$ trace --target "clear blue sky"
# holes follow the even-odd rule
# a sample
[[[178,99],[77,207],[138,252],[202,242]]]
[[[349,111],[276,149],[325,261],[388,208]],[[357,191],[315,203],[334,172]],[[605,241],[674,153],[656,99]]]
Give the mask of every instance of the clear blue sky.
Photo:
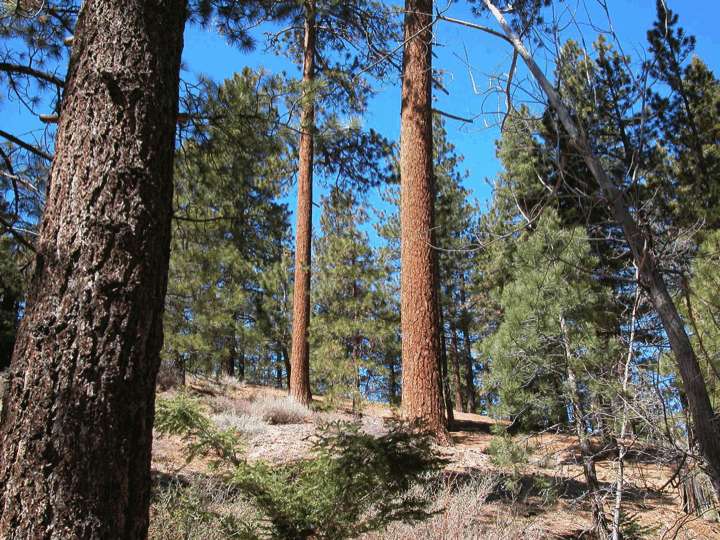
[[[486,200],[492,192],[485,179],[494,177],[499,168],[495,153],[495,141],[498,136],[497,117],[491,113],[499,108],[497,92],[483,93],[491,86],[491,76],[508,72],[511,55],[510,47],[493,36],[442,21],[435,29],[436,40],[434,66],[443,71],[443,79],[450,96],[436,90],[436,108],[463,117],[475,119],[472,125],[448,119],[447,123],[450,139],[465,158],[464,167],[471,172],[466,184],[480,200]],[[189,28],[186,34],[184,61],[191,73],[203,73],[217,80],[223,79],[245,66],[264,67],[273,72],[285,70],[292,74],[298,70],[293,65],[260,49],[248,54],[232,49],[217,34],[197,28]],[[667,0],[668,6],[680,14],[680,24],[691,34],[697,37],[697,53],[716,73],[720,72],[720,31],[717,23],[720,18],[720,0]],[[626,54],[639,58],[639,54],[646,46],[646,32],[655,18],[655,0],[607,0],[614,29],[621,42]],[[399,81],[381,88],[364,119],[365,124],[396,141],[399,134],[400,106]],[[447,16],[470,20],[494,26],[493,21],[474,19],[466,2],[461,1],[453,4],[446,12]],[[584,0],[589,12],[599,26],[607,27],[605,15],[600,12],[596,0]],[[576,10],[576,18],[581,25],[589,19],[582,2],[571,0],[565,3]],[[587,42],[592,42],[596,35],[590,27],[581,26]],[[436,0],[437,9],[446,7],[445,0]],[[567,35],[576,37],[577,33],[568,28]],[[467,65],[472,66],[472,81]],[[519,92],[516,99],[526,99]]]
[[[499,168],[495,155],[495,141],[498,137],[497,116],[491,113],[502,106],[497,92],[483,93],[491,86],[491,76],[507,72],[510,58],[509,46],[492,36],[442,21],[436,26],[435,68],[442,70],[445,85],[450,95],[436,92],[436,108],[456,115],[475,118],[473,125],[447,120],[450,139],[465,158],[464,167],[471,172],[466,184],[480,200],[487,200],[491,191],[485,179],[494,177]],[[183,77],[190,79],[201,73],[219,81],[246,66],[263,67],[272,72],[287,71],[292,74],[298,70],[285,60],[259,49],[250,53],[243,53],[226,44],[222,38],[212,31],[190,26],[186,32]],[[717,24],[720,19],[720,0],[666,0],[669,7],[679,13],[681,26],[697,37],[697,53],[716,73],[720,72],[720,31]],[[607,0],[614,28],[626,52],[637,58],[646,45],[645,34],[654,19],[655,0]],[[364,119],[366,125],[397,141],[399,132],[399,81],[381,88]],[[31,137],[32,131],[43,127],[36,120],[23,113],[18,103],[0,102],[0,123],[4,129]],[[579,24],[588,21],[587,7],[591,16],[601,27],[607,27],[606,20],[598,8],[597,0],[566,0],[565,5],[574,10]],[[461,1],[450,6],[445,15],[480,22],[494,27],[493,21],[473,19],[468,5]],[[594,41],[595,33],[588,26],[582,26],[587,43]],[[446,0],[435,0],[439,10],[446,6]],[[577,31],[569,29],[566,36],[577,35]],[[472,79],[467,65],[472,66]],[[519,92],[516,99],[525,99]],[[517,81],[522,82],[521,70]]]

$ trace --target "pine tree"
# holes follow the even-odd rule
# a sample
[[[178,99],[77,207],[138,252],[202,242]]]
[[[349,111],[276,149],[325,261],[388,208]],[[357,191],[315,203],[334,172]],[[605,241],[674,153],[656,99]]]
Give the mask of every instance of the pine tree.
[[[435,208],[435,239],[438,255],[440,294],[440,305],[443,324],[442,337],[445,341],[446,361],[449,365],[447,387],[452,387],[455,403],[463,412],[476,410],[477,402],[475,389],[474,360],[471,353],[471,315],[468,284],[472,282],[477,259],[475,232],[477,221],[478,208],[469,202],[470,193],[462,184],[467,175],[458,170],[462,162],[462,157],[456,154],[454,146],[449,142],[445,128],[440,116],[435,114],[433,130],[434,172],[437,189]]]
[[[162,341],[162,317],[169,254],[174,142],[185,3],[181,2],[85,2],[78,21],[64,95],[47,203],[36,247],[38,252],[26,311],[19,331],[2,409],[0,469],[0,536],[22,538],[47,537],[91,537],[144,538],[147,534],[150,493],[150,455],[154,409],[154,387]]]
[[[382,76],[387,67],[383,54],[395,33],[394,19],[382,3],[370,0],[348,4],[331,0],[305,0],[301,2],[280,2],[274,7],[276,15],[288,18],[292,23],[289,29],[274,36],[270,45],[285,53],[303,67],[299,103],[301,111],[296,215],[295,272],[293,295],[293,317],[290,394],[301,403],[309,403],[311,399],[310,385],[308,332],[310,320],[310,304],[313,176],[317,172],[336,175],[345,181],[364,188],[382,181],[383,173],[378,158],[387,152],[387,143],[374,131],[365,132],[356,124],[347,127],[337,114],[340,110],[344,115],[357,114],[365,109],[371,89],[368,82],[358,72]]]
[[[271,324],[279,315],[269,311],[283,307],[270,305],[269,300],[281,292],[282,282],[277,280],[278,274],[287,271],[285,255],[289,224],[287,206],[277,200],[284,192],[294,165],[290,155],[291,135],[280,123],[279,101],[287,86],[281,78],[246,70],[216,87],[208,86],[209,97],[203,107],[203,116],[218,119],[184,144],[182,155],[177,164],[174,232],[167,311],[165,321],[168,337],[165,348],[166,361],[209,372],[243,377],[251,358],[258,359],[285,346],[285,335],[278,331],[270,343],[265,339],[272,335]]]
[[[372,380],[383,375],[384,367],[377,362],[382,356],[383,333],[387,331],[381,315],[383,297],[380,288],[383,271],[369,242],[368,234],[361,229],[367,224],[368,217],[362,201],[357,201],[355,195],[335,188],[324,198],[321,225],[322,236],[316,241],[316,260],[314,273],[313,298],[314,310],[310,333],[313,350],[314,379],[327,398],[352,397],[354,408],[359,407],[364,385],[368,388]]]
[[[591,423],[589,412],[598,384],[595,377],[606,358],[618,355],[601,336],[603,295],[608,294],[592,277],[593,263],[589,245],[581,228],[563,228],[555,212],[547,209],[537,221],[534,230],[525,232],[518,239],[511,265],[512,279],[498,292],[503,318],[496,332],[484,345],[490,364],[490,375],[487,381],[488,388],[498,399],[492,408],[495,415],[511,418],[513,425],[534,429],[566,424],[572,421],[581,449],[586,481],[591,494],[595,529],[599,533],[607,529],[600,490],[589,436]]]

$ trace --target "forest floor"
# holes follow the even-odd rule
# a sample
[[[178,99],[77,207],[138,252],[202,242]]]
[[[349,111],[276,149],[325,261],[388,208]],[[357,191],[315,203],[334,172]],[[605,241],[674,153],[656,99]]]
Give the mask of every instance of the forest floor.
[[[448,460],[446,486],[429,495],[439,513],[428,521],[413,525],[400,524],[391,526],[388,531],[367,536],[373,539],[462,539],[585,538],[582,533],[590,528],[591,520],[576,438],[565,434],[518,435],[515,442],[525,445],[530,455],[528,462],[514,471],[505,470],[493,464],[488,448],[493,437],[491,430],[494,420],[485,416],[456,412],[451,433],[454,445],[440,449]],[[233,418],[242,417],[247,459],[281,463],[307,457],[313,433],[322,422],[354,419],[349,404],[328,412],[321,396],[314,399],[316,412],[293,417],[291,410],[283,421],[292,422],[272,425],[260,420],[248,421],[261,403],[283,402],[286,391],[225,381],[190,378],[187,384],[189,391],[197,397],[216,421],[232,423]],[[682,512],[679,490],[670,484],[660,491],[672,475],[671,471],[647,460],[627,460],[624,509],[633,519],[636,530],[644,529],[646,538],[710,539],[720,537],[720,525]],[[181,438],[155,435],[153,450],[153,472],[156,477],[189,479],[214,475],[208,461],[185,462]],[[394,413],[389,407],[376,404],[364,404],[362,411],[362,430],[372,434],[384,433],[384,420]],[[498,495],[502,479],[513,476],[523,485],[537,487],[524,489],[516,496]],[[600,483],[608,489],[614,481],[614,462],[601,460],[597,465]],[[607,498],[606,509],[613,503]],[[160,394],[167,397],[173,390]]]

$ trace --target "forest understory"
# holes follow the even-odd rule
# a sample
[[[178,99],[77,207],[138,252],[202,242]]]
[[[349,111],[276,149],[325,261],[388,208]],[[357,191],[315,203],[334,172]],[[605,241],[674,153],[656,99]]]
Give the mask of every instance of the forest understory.
[[[455,411],[455,422],[451,427],[452,445],[436,447],[448,461],[433,483],[423,488],[422,496],[432,500],[431,510],[438,513],[417,523],[392,523],[386,530],[362,535],[365,540],[480,540],[558,539],[593,538],[591,511],[582,469],[582,460],[576,437],[570,433],[519,434],[513,440],[527,452],[527,462],[513,466],[494,458],[490,445],[495,437],[490,430],[497,421],[487,416]],[[377,436],[386,432],[385,420],[397,414],[397,410],[378,403],[364,403],[359,413],[353,413],[351,401],[327,407],[323,396],[315,396],[310,409],[303,410],[287,400],[286,390],[241,383],[228,377],[212,378],[190,376],[183,391],[197,398],[216,424],[237,429],[245,443],[245,458],[249,461],[265,461],[276,465],[310,458],[310,442],[320,424],[336,421],[359,421],[364,432]],[[248,500],[234,496],[209,458],[187,461],[183,437],[154,434],[152,467],[155,493],[151,513],[150,538],[160,540],[183,538],[195,540],[227,538],[221,526],[222,515],[257,519]],[[626,462],[626,488],[624,508],[630,518],[627,538],[652,538],[694,540],[720,537],[720,524],[683,511],[681,492],[671,480],[674,471],[652,462],[652,448],[631,445]],[[616,476],[611,455],[596,460],[597,475],[602,487],[609,492]],[[180,390],[176,388],[157,393],[159,399],[173,398]]]

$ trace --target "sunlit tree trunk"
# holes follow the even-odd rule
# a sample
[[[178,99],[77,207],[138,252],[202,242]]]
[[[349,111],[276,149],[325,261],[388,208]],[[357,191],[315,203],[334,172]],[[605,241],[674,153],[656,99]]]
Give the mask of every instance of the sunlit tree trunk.
[[[441,349],[436,254],[432,246],[435,191],[432,158],[431,77],[432,0],[406,0],[405,6],[403,70],[401,117],[401,299],[402,359],[403,378],[402,385],[402,404],[405,415],[411,419],[422,418],[440,441],[449,442],[441,387],[440,360]]]
[[[315,108],[312,93],[312,86],[315,76],[316,27],[314,0],[306,0],[304,4],[305,12],[305,25],[303,75],[303,95],[299,157],[298,186],[296,221],[295,270],[293,303],[291,366],[289,381],[290,395],[300,403],[309,404],[311,400],[309,369],[309,348],[308,335],[310,316],[310,286],[312,219],[313,165],[315,117]]]

